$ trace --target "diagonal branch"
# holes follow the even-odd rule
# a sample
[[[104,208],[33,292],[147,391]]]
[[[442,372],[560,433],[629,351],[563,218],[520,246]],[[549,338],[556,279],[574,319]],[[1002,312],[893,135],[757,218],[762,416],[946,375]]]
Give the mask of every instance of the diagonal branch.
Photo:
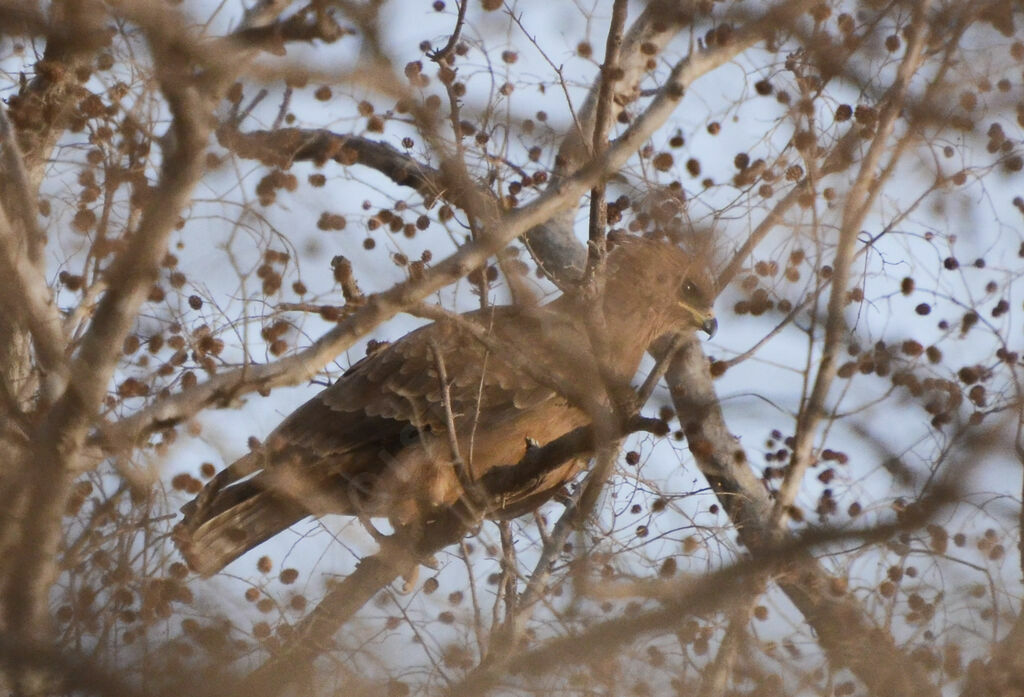
[[[243,678],[237,686],[237,694],[249,697],[275,697],[291,684],[300,683],[312,672],[314,660],[330,648],[334,634],[381,589],[391,583],[411,565],[459,540],[479,520],[469,510],[452,509],[438,519],[427,524],[421,534],[396,535],[376,554],[361,561],[353,573],[331,589],[317,607],[298,624],[287,644],[263,664]]]
[[[672,363],[667,376],[674,404],[687,438],[689,448],[698,466],[730,518],[742,542],[756,559],[774,553],[772,549],[788,536],[772,523],[772,503],[760,481],[749,466],[746,453],[728,429],[715,392],[707,361],[697,340],[688,338]],[[808,555],[800,561],[800,572],[779,578],[779,586],[817,634],[819,641],[833,665],[847,667],[865,683],[873,694],[907,697],[928,695],[937,697],[938,691],[929,677],[895,642],[892,635],[872,623],[863,607],[849,594],[837,595],[832,592],[832,577],[819,562]]]
[[[846,331],[844,315],[852,263],[855,255],[856,240],[877,188],[872,185],[881,157],[889,146],[888,141],[905,102],[911,79],[922,63],[924,47],[929,37],[927,18],[930,1],[924,0],[914,5],[913,31],[895,80],[884,101],[875,135],[846,200],[837,248],[833,263],[832,286],[827,309],[824,343],[818,369],[810,396],[803,405],[796,425],[795,442],[788,470],[778,492],[773,518],[780,526],[786,521],[789,509],[794,502],[804,475],[810,465],[816,427],[824,411],[824,403],[837,369],[839,346]]]
[[[767,545],[762,554],[742,560],[700,578],[654,585],[644,595],[660,601],[657,609],[633,613],[590,626],[578,633],[552,639],[529,651],[515,652],[507,656],[505,662],[510,672],[537,675],[564,668],[569,663],[593,662],[607,655],[612,656],[640,637],[672,631],[691,616],[725,609],[736,602],[737,598],[750,593],[751,581],[769,573],[785,577],[800,574],[807,562],[813,563],[812,549],[818,546],[850,539],[881,541],[900,531],[913,529],[923,525],[938,508],[953,498],[948,490],[923,503],[916,515],[867,529],[840,531],[812,531]],[[477,671],[449,689],[451,695],[481,695],[494,686],[501,673]],[[859,646],[859,652],[868,656],[884,648],[868,644]],[[843,631],[842,626],[832,629],[833,634]],[[879,694],[904,694],[899,692],[883,691]],[[926,690],[905,694],[928,694]],[[882,667],[888,667],[888,661],[881,660]]]
[[[443,195],[454,204],[461,207],[470,195],[494,196],[491,192],[477,186],[469,193],[455,188],[445,189],[442,184],[443,176],[441,171],[417,160],[384,142],[374,141],[357,135],[337,133],[323,129],[284,128],[268,131],[241,132],[232,125],[218,129],[217,136],[220,144],[244,158],[257,160],[269,166],[288,167],[294,162],[311,161],[319,166],[331,161],[347,166],[357,164],[371,168],[386,176],[398,185],[412,188],[429,201]]]
[[[8,117],[8,108],[0,108],[0,175],[4,184],[0,188],[0,199],[11,223],[16,226],[22,244],[27,253],[26,257],[36,267],[42,270],[44,263],[42,252],[46,239],[45,232],[39,227],[35,202],[35,192],[31,184],[23,155],[18,145],[15,131]]]
[[[43,372],[41,401],[47,405],[63,390],[66,378],[66,365],[63,352],[65,343],[60,316],[55,305],[53,295],[45,279],[42,251],[46,236],[39,227],[26,167],[5,108],[0,107],[0,170],[3,182],[0,186],[0,303],[8,316],[15,318],[31,333],[38,362]]]

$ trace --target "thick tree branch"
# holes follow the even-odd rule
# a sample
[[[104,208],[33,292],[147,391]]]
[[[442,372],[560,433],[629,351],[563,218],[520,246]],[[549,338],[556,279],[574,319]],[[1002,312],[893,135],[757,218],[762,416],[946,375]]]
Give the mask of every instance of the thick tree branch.
[[[135,322],[137,313],[158,273],[159,265],[165,253],[167,239],[183,209],[189,205],[192,191],[202,172],[203,155],[209,133],[207,118],[211,104],[209,97],[184,84],[185,74],[165,75],[166,96],[175,118],[165,140],[165,152],[161,177],[154,196],[143,214],[137,231],[133,234],[127,247],[111,265],[106,274],[107,289],[99,303],[71,367],[71,383],[66,394],[55,408],[50,420],[52,428],[66,434],[84,430],[106,391],[118,358],[118,348]]]
[[[329,44],[335,42],[347,33],[323,6],[315,7],[311,5],[279,22],[245,26],[230,38],[249,46],[274,53],[283,53],[287,42],[311,42],[319,40]]]
[[[0,576],[1,623],[5,630],[27,641],[46,641],[49,637],[49,592],[58,572],[58,551],[67,499],[80,461],[82,442],[110,383],[123,339],[134,323],[166,249],[166,240],[201,173],[209,126],[210,94],[196,85],[192,67],[177,60],[180,56],[158,31],[150,34],[151,46],[162,68],[160,79],[174,119],[164,145],[165,153],[160,184],[128,245],[107,271],[108,289],[100,303],[70,367],[68,385],[48,411],[34,434],[31,456],[17,462],[11,476],[10,521],[0,528],[0,549],[6,561]],[[43,690],[39,672],[26,671],[13,675],[17,692],[34,694]]]
[[[299,623],[287,644],[271,658],[240,681],[234,694],[247,697],[275,697],[291,684],[303,681],[312,669],[313,661],[331,647],[333,637],[342,626],[380,590],[423,559],[456,542],[480,520],[469,509],[452,509],[438,519],[428,522],[422,531],[411,530],[395,534],[376,555],[361,560],[354,572],[332,588],[316,608]]]
[[[442,172],[419,161],[384,142],[375,141],[356,135],[335,133],[327,130],[312,130],[293,128],[283,128],[270,131],[240,132],[233,125],[222,127],[217,133],[219,143],[241,157],[258,160],[266,165],[287,168],[294,162],[307,161],[321,166],[331,160],[345,166],[358,164],[375,170],[388,177],[397,185],[412,188],[429,201],[443,196],[459,207],[466,203],[466,197],[471,193],[444,189]],[[475,186],[475,195],[492,195],[485,190]]]
[[[732,521],[742,542],[757,559],[766,554],[787,537],[772,522],[772,503],[764,488],[749,466],[746,454],[726,426],[704,355],[697,340],[686,340],[670,367],[667,377],[676,409],[694,459]],[[868,687],[873,694],[901,696],[938,695],[938,690],[919,664],[897,646],[889,633],[871,623],[864,609],[848,594],[835,595],[832,576],[810,555],[800,561],[800,572],[778,578],[779,586],[816,632],[820,643],[835,666],[848,666]]]
[[[42,252],[47,236],[38,224],[38,211],[35,202],[35,192],[29,180],[29,176],[22,153],[18,145],[16,133],[8,117],[7,108],[0,107],[0,175],[4,184],[0,188],[0,201],[7,214],[8,222],[14,226],[18,234],[19,242],[25,252],[25,258],[42,272],[44,262]]]
[[[9,319],[15,319],[31,333],[38,363],[43,373],[41,401],[48,404],[64,390],[67,376],[67,367],[64,355],[65,338],[62,331],[62,322],[54,302],[53,294],[37,265],[25,263],[23,252],[26,246],[22,237],[15,232],[4,211],[0,208],[0,307]]]
[[[4,0],[0,5],[0,23],[5,29],[5,33],[12,36],[37,36],[44,35],[51,29],[50,22],[40,9],[39,4],[30,0]]]

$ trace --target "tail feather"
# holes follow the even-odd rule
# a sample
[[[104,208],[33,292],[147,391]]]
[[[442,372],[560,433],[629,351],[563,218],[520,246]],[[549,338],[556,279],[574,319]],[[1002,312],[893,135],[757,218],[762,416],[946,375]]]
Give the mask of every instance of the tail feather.
[[[246,475],[247,456],[220,474],[206,486],[196,499],[183,507],[184,519],[175,527],[174,540],[186,561],[193,570],[205,577],[215,574],[244,553],[294,524],[309,514],[309,510],[293,497],[281,494],[268,487],[260,474],[237,484],[236,480]]]

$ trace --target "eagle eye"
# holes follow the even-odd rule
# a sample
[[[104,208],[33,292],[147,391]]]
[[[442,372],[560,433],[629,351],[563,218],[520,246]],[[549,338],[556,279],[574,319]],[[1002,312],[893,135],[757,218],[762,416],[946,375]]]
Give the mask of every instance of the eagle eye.
[[[681,288],[681,294],[683,298],[690,300],[699,300],[700,296],[699,290],[693,281],[688,280],[684,282]]]

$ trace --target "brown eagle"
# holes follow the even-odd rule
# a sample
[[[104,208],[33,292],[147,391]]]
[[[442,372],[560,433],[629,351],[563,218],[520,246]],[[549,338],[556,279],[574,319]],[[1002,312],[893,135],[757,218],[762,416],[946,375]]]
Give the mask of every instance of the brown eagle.
[[[566,294],[543,307],[497,306],[439,320],[367,355],[333,384],[289,415],[260,446],[219,473],[183,510],[185,519],[176,527],[175,540],[192,569],[206,576],[214,573],[245,552],[309,515],[339,514],[389,518],[396,527],[424,522],[466,496],[466,489],[495,467],[518,464],[529,448],[548,443],[589,422],[586,402],[628,385],[651,341],[670,330],[700,329],[712,335],[717,326],[710,309],[715,290],[706,266],[668,243],[633,238],[622,241],[608,253],[604,281],[603,326],[595,342],[594,313],[578,296]],[[484,513],[491,518],[507,519],[527,513],[553,495],[586,464],[586,458],[577,457],[490,501]],[[594,345],[602,345],[603,364],[595,358]]]

